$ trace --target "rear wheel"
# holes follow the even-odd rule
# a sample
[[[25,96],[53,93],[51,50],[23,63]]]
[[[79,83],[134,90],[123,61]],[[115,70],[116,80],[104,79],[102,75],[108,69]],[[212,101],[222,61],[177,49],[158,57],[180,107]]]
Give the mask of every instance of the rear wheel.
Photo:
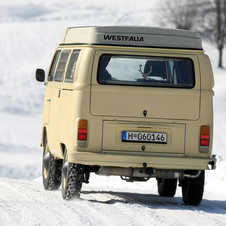
[[[201,171],[200,175],[196,178],[188,178],[186,177],[181,181],[182,189],[183,202],[188,205],[199,206],[202,200],[204,188],[205,172],[206,171]]]
[[[63,199],[67,199],[68,200],[72,198],[72,197],[76,197],[79,198],[80,196],[82,185],[84,174],[84,169],[83,165],[79,164],[71,163],[68,162],[68,155],[66,147],[65,146],[64,158],[62,170],[62,195]]]
[[[57,189],[60,187],[61,181],[61,176],[62,162],[64,162],[60,159],[58,160],[54,158],[49,149],[49,147],[47,137],[45,139],[43,151],[43,161],[42,168],[43,184],[45,189],[48,190],[52,190]]]
[[[177,183],[177,179],[163,179],[158,178],[157,180],[158,188],[158,192],[160,196],[167,197],[174,197],[174,196],[176,192]]]

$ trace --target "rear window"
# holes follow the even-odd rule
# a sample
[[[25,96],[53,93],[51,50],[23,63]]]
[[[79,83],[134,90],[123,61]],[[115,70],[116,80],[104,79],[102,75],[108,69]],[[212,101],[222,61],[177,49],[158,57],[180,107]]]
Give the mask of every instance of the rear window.
[[[193,88],[195,84],[194,73],[194,68],[192,60],[187,58],[179,58],[157,57],[147,57],[133,56],[115,55],[104,54],[100,58],[98,70],[98,74],[97,79],[100,84],[119,85],[147,86],[181,88]]]

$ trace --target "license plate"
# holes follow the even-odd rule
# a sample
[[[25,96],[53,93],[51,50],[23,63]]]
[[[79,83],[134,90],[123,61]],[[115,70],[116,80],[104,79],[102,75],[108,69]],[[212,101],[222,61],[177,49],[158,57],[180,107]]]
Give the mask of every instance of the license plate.
[[[122,134],[122,142],[143,142],[158,143],[162,143],[166,144],[167,142],[167,134],[165,133],[146,132],[133,132],[123,131]]]

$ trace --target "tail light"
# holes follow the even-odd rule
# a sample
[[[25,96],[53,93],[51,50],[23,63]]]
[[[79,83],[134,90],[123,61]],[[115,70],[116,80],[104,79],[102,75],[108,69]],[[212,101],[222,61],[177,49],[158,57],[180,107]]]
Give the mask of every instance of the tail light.
[[[200,152],[205,153],[209,152],[210,136],[210,127],[208,126],[201,126],[200,137]]]
[[[78,134],[77,143],[79,147],[83,147],[87,145],[87,135],[88,125],[88,121],[86,120],[79,120],[78,125]]]

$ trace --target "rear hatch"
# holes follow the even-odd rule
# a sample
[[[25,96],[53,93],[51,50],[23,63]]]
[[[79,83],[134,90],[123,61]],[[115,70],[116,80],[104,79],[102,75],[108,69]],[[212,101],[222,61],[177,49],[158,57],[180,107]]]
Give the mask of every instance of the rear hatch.
[[[175,56],[164,54],[164,56],[159,54],[144,54],[140,55],[128,53],[103,53],[99,51],[95,54],[99,61],[94,63],[91,92],[91,101],[90,110],[92,115],[96,116],[111,117],[112,121],[108,119],[103,121],[103,134],[102,149],[108,150],[141,151],[143,147],[140,143],[145,143],[145,151],[156,152],[184,153],[185,131],[186,124],[183,121],[198,120],[200,111],[200,83],[197,55],[179,55]],[[140,132],[139,136],[159,136],[163,138],[166,133],[167,141],[163,142],[149,140],[125,140],[129,137],[123,139],[123,135],[128,136],[127,132],[133,132],[132,135]],[[172,123],[164,123],[168,120],[172,121]]]

